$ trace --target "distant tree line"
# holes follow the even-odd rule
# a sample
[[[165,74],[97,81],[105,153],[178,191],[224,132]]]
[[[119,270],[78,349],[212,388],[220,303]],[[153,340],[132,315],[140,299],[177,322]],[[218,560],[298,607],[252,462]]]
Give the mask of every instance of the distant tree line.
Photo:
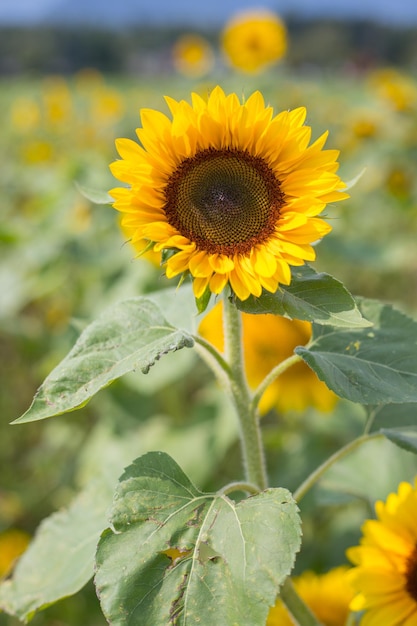
[[[96,29],[89,27],[44,27],[35,28],[5,27],[0,29],[0,75],[59,73],[70,74],[87,67],[93,67],[105,73],[131,74],[164,72],[170,70],[170,51],[174,42],[185,30],[180,28],[132,27],[125,30]],[[386,26],[366,21],[340,21],[328,20],[306,21],[292,19],[287,21],[290,43],[286,59],[287,65],[300,69],[313,66],[325,68],[335,68],[350,64],[359,69],[382,64],[396,65],[417,72],[417,28],[396,27]],[[199,30],[217,49],[219,37],[219,31],[203,31]]]

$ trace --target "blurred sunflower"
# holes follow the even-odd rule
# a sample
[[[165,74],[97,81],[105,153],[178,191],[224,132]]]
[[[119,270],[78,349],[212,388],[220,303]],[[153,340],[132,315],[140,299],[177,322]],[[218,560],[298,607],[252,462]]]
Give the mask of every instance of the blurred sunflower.
[[[11,571],[16,560],[26,549],[30,541],[30,537],[26,532],[14,528],[12,528],[0,533],[0,578],[6,577]]]
[[[417,479],[415,485],[405,482],[400,484],[397,493],[390,493],[385,502],[377,501],[375,505],[376,519],[367,520],[362,527],[363,534],[359,546],[348,549],[347,556],[355,566],[349,574],[351,585],[357,594],[352,601],[350,606],[353,611],[365,611],[360,624],[365,626],[417,626]]]
[[[69,86],[67,82],[63,77],[55,76],[45,78],[42,93],[44,122],[48,130],[52,131],[65,132],[72,119],[74,119],[74,104]]]
[[[287,48],[287,30],[281,19],[273,12],[261,9],[238,12],[226,23],[221,39],[221,44],[223,52],[230,65],[236,69],[250,73],[262,71],[279,60],[285,55]]]
[[[308,571],[293,579],[295,589],[323,626],[345,626],[349,611],[349,604],[353,596],[353,592],[347,580],[348,567],[342,566],[333,569],[323,575]],[[276,605],[270,609],[266,626],[292,626],[293,622],[281,600],[278,599]]]
[[[187,34],[179,38],[176,42],[173,48],[172,53],[174,67],[178,72],[191,77],[199,77],[208,73],[212,68],[214,64],[214,54],[212,48],[206,39],[196,34]]]
[[[370,86],[374,89],[376,93],[393,107],[396,111],[407,111],[414,110],[417,104],[417,84],[414,79],[410,76],[393,68],[388,67],[376,70],[370,74],[369,79]]]
[[[24,132],[30,133],[36,130],[39,126],[41,118],[41,114],[39,104],[32,99],[24,97],[22,97],[15,100],[12,105],[11,114],[11,119],[12,127],[19,132],[26,133]]]
[[[242,313],[242,325],[245,367],[248,383],[252,389],[256,389],[268,373],[277,365],[293,354],[294,347],[305,344],[310,340],[312,329],[310,323],[269,314],[254,315]],[[267,389],[263,395],[259,407],[260,413],[264,414],[274,407],[279,411],[285,412],[290,410],[301,411],[310,406],[323,411],[331,410],[338,399],[303,361],[292,366],[277,378]],[[223,325],[222,321],[223,305],[220,301],[202,320],[199,327],[199,334],[222,352],[224,348]]]
[[[290,265],[298,266],[316,257],[312,244],[330,231],[331,227],[318,216],[327,203],[349,197],[341,191],[345,186],[336,173],[338,150],[322,150],[327,137],[326,132],[308,147],[312,130],[304,124],[306,112],[303,107],[274,116],[272,108],[265,105],[261,93],[255,92],[242,105],[235,94],[226,96],[220,87],[215,87],[207,101],[193,92],[191,103],[165,98],[173,117],[172,121],[160,111],[146,109],[141,111],[142,128],[136,131],[142,146],[129,139],[118,139],[115,144],[122,159],[110,165],[114,176],[130,186],[111,189],[115,208],[122,213],[122,227],[130,233],[133,245],[145,238],[156,252],[164,251],[167,278],[191,273],[196,299],[208,292],[219,293],[229,284],[236,295],[243,300],[251,295],[260,296],[263,288],[274,293],[280,283],[289,284],[291,278]]]

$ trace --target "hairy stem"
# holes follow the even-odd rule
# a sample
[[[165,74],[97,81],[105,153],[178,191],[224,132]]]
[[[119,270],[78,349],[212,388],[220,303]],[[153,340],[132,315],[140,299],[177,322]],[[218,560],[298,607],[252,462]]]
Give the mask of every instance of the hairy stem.
[[[258,414],[252,402],[252,398],[247,383],[244,367],[241,322],[241,314],[225,292],[224,303],[224,332],[226,360],[230,367],[229,389],[239,420],[242,451],[245,469],[245,478],[249,483],[253,483],[261,490],[267,488],[267,480],[263,445],[262,441]]]

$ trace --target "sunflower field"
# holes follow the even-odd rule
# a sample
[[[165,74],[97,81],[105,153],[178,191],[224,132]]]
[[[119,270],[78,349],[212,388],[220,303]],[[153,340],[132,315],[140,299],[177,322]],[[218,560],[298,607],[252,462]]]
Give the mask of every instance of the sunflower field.
[[[280,17],[264,12],[236,15],[219,35],[217,48],[200,34],[184,34],[142,73],[118,74],[87,67],[69,74],[19,75],[0,78],[2,218],[0,226],[1,464],[0,501],[0,626],[101,626],[228,625],[251,626],[417,626],[417,74],[401,65],[345,63],[336,69],[293,68],[286,61],[292,38]]]

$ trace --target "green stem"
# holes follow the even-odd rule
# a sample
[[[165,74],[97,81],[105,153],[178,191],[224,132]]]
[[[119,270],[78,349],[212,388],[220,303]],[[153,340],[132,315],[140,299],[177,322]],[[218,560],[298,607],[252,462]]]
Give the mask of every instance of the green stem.
[[[244,367],[241,322],[241,315],[234,303],[229,298],[225,289],[224,304],[224,334],[226,359],[230,367],[230,379],[229,390],[239,418],[242,450],[245,469],[245,475],[246,481],[255,485],[261,490],[267,488],[267,480],[263,445],[262,441],[258,414],[254,407],[246,378]]]
[[[294,587],[290,578],[287,578],[280,589],[280,597],[290,614],[294,622],[298,626],[321,626],[321,624],[299,596]]]
[[[230,378],[231,369],[229,365],[215,347],[199,335],[193,335],[193,339],[197,345],[197,349],[200,347],[204,348],[204,351],[199,350],[200,355],[205,359],[210,367],[213,371],[223,383],[227,382]]]
[[[302,358],[296,354],[294,354],[289,357],[274,367],[266,376],[259,385],[255,391],[252,400],[253,407],[257,407],[260,401],[262,396],[270,384],[285,371],[290,367],[296,363],[302,360]]]
[[[238,491],[247,492],[251,494],[251,495],[255,495],[259,492],[259,488],[252,484],[243,482],[233,482],[226,485],[216,493],[220,495],[227,495],[234,492]]]
[[[364,430],[364,434],[368,434],[369,433],[380,407],[374,407],[369,411],[366,422]]]
[[[378,438],[383,437],[382,433],[375,432],[375,433],[363,435],[355,439],[340,449],[332,455],[313,472],[310,475],[298,488],[293,494],[294,499],[299,502],[305,495],[318,481],[327,470],[336,462],[340,460],[352,452],[362,444],[367,441]]]

